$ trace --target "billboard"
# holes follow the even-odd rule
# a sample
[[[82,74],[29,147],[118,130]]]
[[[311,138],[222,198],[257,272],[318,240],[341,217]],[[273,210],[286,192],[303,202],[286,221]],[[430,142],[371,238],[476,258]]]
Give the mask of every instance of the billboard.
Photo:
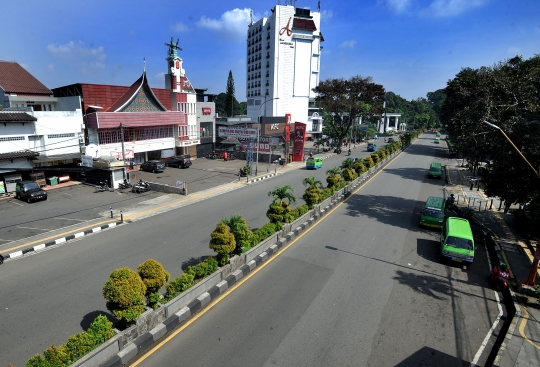
[[[306,137],[306,124],[299,122],[295,122],[294,127],[294,141],[293,160],[296,162],[302,162],[304,154],[304,145]]]
[[[249,128],[237,127],[233,127],[219,126],[218,129],[218,136],[221,137],[241,137],[252,138],[256,139],[258,134],[257,133],[257,129]]]

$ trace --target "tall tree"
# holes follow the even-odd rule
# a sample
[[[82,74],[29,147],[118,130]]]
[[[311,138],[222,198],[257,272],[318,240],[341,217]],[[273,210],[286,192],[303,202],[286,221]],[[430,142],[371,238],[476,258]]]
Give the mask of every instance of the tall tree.
[[[353,122],[362,117],[368,120],[381,115],[383,110],[383,103],[385,90],[381,85],[373,83],[371,77],[355,76],[347,80],[341,79],[329,79],[322,82],[313,90],[317,94],[316,101],[317,105],[325,111],[324,120],[325,126],[337,143],[337,148],[341,147],[344,139],[350,134]]]
[[[235,104],[239,103],[236,101],[235,94],[235,90],[234,81],[231,69],[228,76],[226,90],[226,94],[225,109],[227,113],[228,114],[226,115],[231,117],[235,115]]]

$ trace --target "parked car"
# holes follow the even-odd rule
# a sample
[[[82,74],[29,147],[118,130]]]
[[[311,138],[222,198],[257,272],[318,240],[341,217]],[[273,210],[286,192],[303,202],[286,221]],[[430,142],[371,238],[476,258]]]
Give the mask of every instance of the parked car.
[[[162,162],[158,160],[151,160],[144,163],[140,165],[140,170],[146,171],[154,173],[159,172],[163,172],[165,168],[165,164]]]
[[[387,141],[389,143],[394,142],[394,139],[391,137],[389,137]]]
[[[32,181],[21,181],[16,183],[16,189],[15,187],[16,195],[17,199],[21,200],[25,200],[29,203],[40,200],[47,200],[47,192],[41,189],[39,183]]]
[[[440,138],[436,137],[434,141],[434,143],[439,144],[440,142]]]
[[[168,167],[187,168],[192,165],[192,163],[189,155],[182,155],[180,156],[174,156],[165,161],[165,166]]]
[[[373,152],[376,151],[376,144],[372,143],[368,143],[367,147],[367,151],[369,152]]]

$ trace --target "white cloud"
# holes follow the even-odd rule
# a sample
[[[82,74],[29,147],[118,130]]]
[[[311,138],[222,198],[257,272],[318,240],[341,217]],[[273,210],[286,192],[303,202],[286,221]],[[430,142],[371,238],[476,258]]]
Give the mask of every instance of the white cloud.
[[[50,63],[47,65],[47,69],[51,71],[54,71],[54,65],[53,63]]]
[[[178,22],[170,27],[171,30],[177,32],[181,33],[190,31],[189,30],[189,27],[183,23],[182,22]]]
[[[92,70],[105,68],[104,62],[107,56],[104,52],[104,47],[101,46],[96,48],[86,47],[84,43],[80,41],[76,44],[72,41],[62,45],[49,44],[46,48],[48,51],[59,59],[67,63],[73,67],[84,73],[90,72]]]
[[[483,5],[491,0],[434,0],[428,7],[420,11],[420,15],[426,16],[441,17],[449,17],[458,15]]]
[[[247,8],[241,9],[236,8],[236,9],[223,13],[219,19],[214,19],[203,16],[200,19],[197,23],[198,27],[219,31],[223,37],[237,41],[243,41],[246,39],[248,26],[251,20],[250,14],[251,10]]]
[[[321,16],[321,21],[328,22],[333,16],[333,12],[330,8],[330,10],[323,10],[320,12]]]
[[[348,40],[343,42],[342,42],[339,47],[342,48],[354,48],[357,42],[356,40]]]
[[[412,0],[377,0],[377,4],[385,6],[392,11],[396,13],[402,13],[406,12],[411,5],[412,4]]]

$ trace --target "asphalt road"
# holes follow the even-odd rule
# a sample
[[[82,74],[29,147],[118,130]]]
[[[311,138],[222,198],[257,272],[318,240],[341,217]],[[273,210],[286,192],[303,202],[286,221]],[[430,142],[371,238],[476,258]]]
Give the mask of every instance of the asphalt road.
[[[266,194],[278,186],[293,184],[300,205],[304,187],[301,182],[304,177],[313,175],[325,183],[326,170],[339,165],[346,157],[339,155],[324,161],[323,169],[309,171],[302,167],[252,185],[246,185],[235,191],[110,230],[69,242],[61,246],[3,263],[1,268],[0,297],[0,330],[10,330],[0,333],[0,341],[3,351],[0,355],[0,365],[11,362],[18,366],[24,365],[28,358],[54,344],[63,344],[69,336],[86,329],[91,321],[100,313],[109,314],[100,291],[112,270],[126,265],[134,269],[141,263],[150,258],[160,261],[173,277],[179,276],[186,267],[198,262],[201,257],[215,254],[208,247],[211,232],[222,218],[239,212],[245,218],[252,229],[258,228],[268,222],[265,213],[272,199]],[[97,199],[109,195],[129,198],[138,195],[110,193],[94,193],[89,191],[88,201],[95,204]],[[55,203],[50,200],[36,204]],[[185,174],[185,170],[172,169]]]
[[[299,296],[299,302],[305,305],[311,298],[307,311],[314,307],[318,316],[330,312],[312,303],[319,298],[330,299],[323,292],[330,290],[330,295],[345,294],[347,299],[339,302],[338,314],[351,307],[349,313],[362,314],[355,323],[367,332],[363,340],[376,337],[377,317],[382,324],[381,311],[389,312],[388,319],[405,330],[406,312],[442,319],[440,323],[421,324],[427,340],[438,339],[458,345],[456,336],[465,331],[471,346],[448,351],[434,346],[451,356],[459,352],[465,360],[476,347],[477,339],[484,336],[496,312],[486,287],[481,255],[477,258],[479,276],[453,268],[442,267],[435,258],[434,233],[417,229],[419,207],[429,195],[439,193],[443,183],[426,180],[424,172],[432,159],[423,155],[434,151],[430,138],[421,140],[406,152],[407,159],[399,159],[361,191],[362,196],[355,196],[348,201],[346,213],[336,221],[321,223],[316,229],[323,231],[312,238],[308,250],[299,245],[292,248],[297,255],[289,257],[306,268],[307,273],[293,272],[289,281],[278,281],[282,289],[260,288],[246,305],[238,307],[251,313],[263,306],[257,298],[275,298],[285,305],[303,287],[300,282],[313,278],[304,296]],[[98,313],[108,314],[100,290],[113,269],[124,266],[135,268],[146,259],[153,258],[161,262],[173,277],[179,276],[184,268],[213,253],[208,247],[209,235],[221,218],[237,213],[244,216],[251,228],[258,228],[268,221],[265,214],[271,199],[267,195],[268,191],[285,184],[294,184],[297,197],[303,194],[302,178],[312,174],[324,182],[326,170],[341,163],[345,156],[337,156],[324,161],[323,170],[311,171],[300,169],[188,206],[64,244],[60,247],[4,263],[0,285],[0,326],[1,364],[23,365],[28,358],[53,344],[63,344],[70,335],[85,329]],[[247,330],[255,326],[239,317],[235,322]],[[465,318],[463,329],[458,329],[453,320],[460,320],[463,313]],[[312,320],[314,316],[300,313],[297,318]],[[440,336],[435,325],[448,325]],[[343,292],[340,283],[349,285],[351,292]],[[275,315],[293,311],[278,308]],[[279,280],[280,276],[272,272],[268,277]],[[373,294],[360,291],[366,288],[375,290]],[[469,331],[469,327],[478,326],[478,332]],[[295,324],[289,319],[288,325],[292,328]],[[415,270],[409,270],[409,261]],[[403,268],[391,264],[398,262]],[[353,337],[350,331],[343,334]]]
[[[418,227],[420,209],[429,195],[440,195],[444,183],[427,179],[425,171],[434,158],[425,154],[440,152],[439,148],[432,148],[430,139],[422,139],[328,216],[213,307],[200,316],[154,353],[146,356],[131,365],[150,366],[387,366],[470,366],[498,313],[496,302],[486,277],[488,270],[485,249],[479,244],[473,267],[465,270],[459,266],[442,264],[438,256],[438,233]],[[477,363],[482,366],[486,356],[485,352]]]

